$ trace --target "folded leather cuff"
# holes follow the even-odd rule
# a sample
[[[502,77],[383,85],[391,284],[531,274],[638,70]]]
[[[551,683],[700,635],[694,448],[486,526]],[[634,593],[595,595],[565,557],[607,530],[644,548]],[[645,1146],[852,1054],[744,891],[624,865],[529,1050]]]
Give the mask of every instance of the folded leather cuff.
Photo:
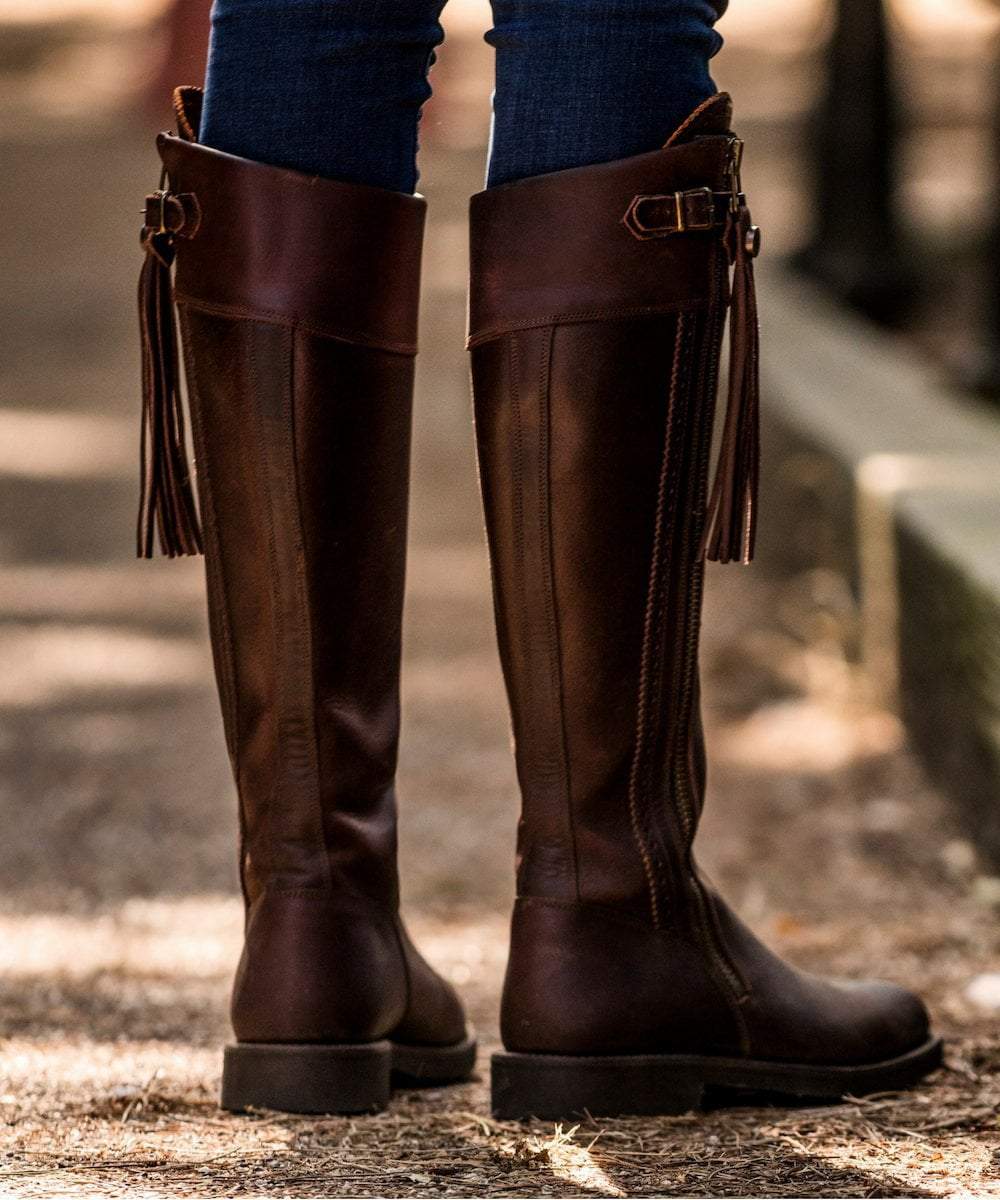
[[[422,198],[364,186],[323,179],[229,155],[165,132],[157,140],[169,183],[164,212],[168,227],[179,221],[175,292],[178,302],[284,324],[297,324],[323,335],[402,354],[416,353],[421,249],[426,204]],[[146,217],[159,218],[157,197]]]

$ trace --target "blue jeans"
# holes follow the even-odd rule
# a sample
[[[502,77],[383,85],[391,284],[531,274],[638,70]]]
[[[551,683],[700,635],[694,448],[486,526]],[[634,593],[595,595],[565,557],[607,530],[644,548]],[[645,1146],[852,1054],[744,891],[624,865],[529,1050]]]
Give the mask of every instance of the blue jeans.
[[[202,132],[204,143],[230,153],[327,177],[408,192],[415,191],[418,124],[421,107],[431,93],[427,75],[443,35],[439,19],[445,0],[215,0]],[[722,43],[713,26],[728,0],[492,0],[494,27],[485,38],[497,50],[493,132],[488,175],[489,186],[556,170],[614,160],[657,148],[700,102],[715,91],[707,65]]]

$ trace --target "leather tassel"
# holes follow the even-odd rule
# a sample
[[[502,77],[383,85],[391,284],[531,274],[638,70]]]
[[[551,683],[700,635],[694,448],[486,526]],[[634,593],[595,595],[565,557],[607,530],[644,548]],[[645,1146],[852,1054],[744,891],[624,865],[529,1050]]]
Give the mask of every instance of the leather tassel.
[[[140,276],[138,297],[142,350],[142,408],[140,504],[137,534],[137,556],[151,559],[157,536],[161,552],[170,557],[202,553],[202,538],[187,457],[184,414],[180,394],[177,344],[174,322],[171,270],[174,257],[173,236],[168,230],[156,231],[148,226],[143,230],[142,241],[146,256]]]
[[[753,264],[759,248],[759,231],[752,223],[748,207],[741,203],[736,213],[731,214],[726,233],[733,270],[730,305],[730,363],[727,408],[715,477],[710,495],[701,552],[702,557],[724,563],[736,561],[746,565],[752,561],[755,545],[759,480],[759,335]]]

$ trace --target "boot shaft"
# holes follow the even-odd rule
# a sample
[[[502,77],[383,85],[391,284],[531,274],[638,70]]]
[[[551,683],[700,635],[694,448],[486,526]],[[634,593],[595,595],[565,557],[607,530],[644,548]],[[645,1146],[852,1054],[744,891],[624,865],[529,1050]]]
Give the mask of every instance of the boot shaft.
[[[399,723],[398,683],[405,558],[411,408],[424,202],[417,198],[319,179],[222,154],[197,143],[198,93],[186,89],[179,100],[179,136],[161,135],[158,142],[167,182],[153,217],[165,212],[176,253],[175,287],[197,458],[214,654],[228,742],[239,792],[244,841],[241,872],[251,902],[266,886],[286,891],[347,886],[392,907],[396,897],[394,780]]]
[[[523,806],[519,850],[518,894],[621,906],[657,923],[687,890],[688,861],[704,785],[696,672],[710,448],[720,346],[728,299],[733,208],[741,204],[733,168],[738,142],[728,131],[730,107],[721,97],[697,118],[684,140],[655,153],[496,188],[473,199],[471,331],[479,453],[492,557],[500,645],[512,710]]]

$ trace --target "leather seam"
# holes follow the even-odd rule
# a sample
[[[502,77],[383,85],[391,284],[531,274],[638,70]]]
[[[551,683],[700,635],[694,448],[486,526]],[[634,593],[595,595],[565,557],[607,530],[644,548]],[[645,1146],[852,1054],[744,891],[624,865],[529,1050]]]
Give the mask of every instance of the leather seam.
[[[368,913],[374,910],[389,921],[395,921],[398,917],[398,909],[392,905],[388,906],[355,888],[346,882],[338,883],[338,890],[334,891],[324,885],[283,887],[279,886],[267,886],[266,895],[322,902],[335,911]]]
[[[269,586],[267,590],[270,610],[271,640],[274,655],[275,670],[280,676],[283,654],[280,592],[277,531],[275,521],[276,497],[272,489],[269,453],[270,440],[264,437],[264,424],[258,399],[259,389],[256,383],[258,376],[254,339],[252,335],[248,340],[248,359],[251,370],[250,407],[256,440],[256,457],[265,501]],[[286,845],[287,839],[275,837],[275,822],[278,807],[275,803],[275,794],[283,779],[288,762],[285,723],[281,706],[285,696],[279,684],[274,699],[276,706],[276,771],[268,794],[266,825],[269,846]],[[294,340],[294,330],[289,330],[283,346],[287,345],[281,395],[281,416],[286,434],[290,434],[290,410],[293,381],[291,362]],[[288,472],[281,469],[281,487],[286,508],[292,500],[297,520],[298,514],[298,497],[288,495]],[[328,881],[329,865],[325,852],[325,842],[321,835],[320,847],[325,875]],[[295,582],[296,597],[301,599],[300,582],[298,577]],[[318,781],[314,773],[313,790]],[[281,870],[287,869],[287,864],[283,864]],[[270,868],[276,869],[273,860]]]
[[[238,752],[239,748],[238,725],[238,692],[234,684],[235,672],[231,623],[227,600],[227,590],[222,579],[224,573],[221,555],[217,552],[212,556],[215,564],[210,574],[219,576],[214,589],[222,627],[223,657],[226,667],[224,690],[224,702],[232,731],[232,753],[238,777]],[[207,454],[198,454],[196,468],[197,478],[203,482],[205,501],[202,506],[216,546],[220,543],[212,486],[212,478]],[[193,432],[198,443],[204,445],[201,423],[202,400],[197,378],[197,369],[186,372]],[[198,361],[194,354],[187,322],[181,321],[181,335],[187,363],[193,365]]]
[[[186,362],[190,368],[185,374],[188,389],[193,439],[196,443],[196,475],[201,484],[202,512],[212,543],[211,555],[206,557],[206,585],[214,594],[214,606],[219,615],[222,669],[221,687],[224,709],[230,726],[229,747],[235,781],[240,779],[239,693],[236,683],[236,666],[223,559],[208,454],[199,452],[206,445],[202,424],[202,400],[198,380],[197,357],[194,353],[187,319],[179,321]],[[249,898],[245,867],[248,843],[245,799],[237,785],[240,844],[239,875],[245,904]]]
[[[404,949],[401,924],[397,917],[393,922],[394,941],[400,956],[404,985],[404,999],[403,1010],[398,1022],[388,1031],[387,1037],[405,1023],[410,1014],[412,999],[412,973],[409,959]]]
[[[559,617],[555,593],[552,535],[551,477],[551,366],[555,333],[553,326],[545,339],[541,355],[539,385],[539,426],[541,434],[539,449],[539,472],[544,492],[540,498],[539,513],[541,545],[545,566],[543,592],[545,601],[549,667],[559,723],[558,735],[563,797],[572,859],[574,891],[578,898],[580,893],[579,868],[573,814],[570,768],[567,744]]]
[[[689,446],[693,449],[694,425],[690,410],[694,404],[690,399],[690,373],[685,371],[686,357],[694,331],[679,317],[678,328],[678,340],[671,381],[671,441],[675,440],[674,427],[679,424],[682,441],[686,434]],[[683,665],[687,624],[683,619],[674,630],[674,642],[671,648],[673,654],[671,686],[676,688],[680,682],[677,675],[678,660]],[[676,514],[678,510],[681,472],[674,472],[673,478],[668,480],[664,511],[669,511],[672,528],[676,528]],[[669,604],[669,583],[672,569],[687,570],[686,554],[677,555],[668,558],[663,573],[660,602],[663,607]],[[668,787],[673,785],[673,770],[679,739],[672,723],[665,748],[664,768],[668,776]],[[688,614],[690,602],[689,586],[684,586],[683,591],[685,602],[684,616]],[[678,413],[679,397],[687,393],[690,402]],[[666,630],[661,647],[661,670],[666,652]],[[687,832],[679,828],[677,836],[683,838]],[[682,582],[689,585],[692,577],[688,575]],[[672,815],[676,821],[678,815],[675,805]]]
[[[683,316],[678,316],[674,336],[673,365],[660,464],[641,642],[633,751],[628,784],[628,804],[633,835],[645,870],[653,927],[659,929],[662,925],[655,867],[643,828],[644,823],[640,811],[640,787],[645,770],[649,725],[652,680],[651,667],[656,629],[657,602],[662,578],[659,561],[661,556],[667,481],[671,441],[671,430],[683,321]]]
[[[259,474],[259,482],[264,495],[265,528],[269,562],[268,580],[273,581],[275,570],[274,537],[272,503],[267,478],[266,463],[263,458],[262,430],[257,400],[258,386],[258,374],[252,325],[246,340],[247,350],[249,408],[254,448],[253,457],[256,461]],[[274,798],[276,783],[273,779],[266,795],[260,823],[265,833],[263,844],[269,848],[263,860],[272,873],[275,869],[274,856],[275,839],[272,824],[275,809]],[[273,588],[269,586],[266,591],[271,630],[275,631],[277,627]],[[272,632],[272,640],[276,642],[276,633]],[[280,754],[280,749],[276,746],[276,753]],[[277,659],[277,645],[274,652]],[[280,740],[280,730],[277,736]]]
[[[520,400],[520,358],[517,339],[512,337],[507,343],[507,355],[514,425],[514,483],[515,509],[514,513],[515,535],[515,556],[519,572],[517,592],[522,609],[522,615],[527,623],[524,600],[526,584],[524,535],[524,474],[523,461],[524,453],[523,422]],[[529,673],[528,680],[529,694],[532,689]]]
[[[313,335],[406,357],[414,357],[418,351],[414,342],[397,342],[370,337],[364,334],[319,325],[273,310],[257,309],[246,306],[201,300],[179,291],[175,287],[174,298],[177,306],[186,306],[211,314],[244,319],[295,329]]]
[[[749,992],[740,993],[733,985],[734,973],[723,959],[719,949],[713,944],[707,926],[710,902],[692,865],[689,877],[701,917],[696,935],[698,941],[707,952],[710,960],[714,966],[714,974],[735,1022],[743,1053],[749,1056],[752,1052],[752,1044],[746,1019],[741,1007],[749,997]]]
[[[287,386],[282,407],[289,439],[289,473],[284,473],[286,496],[294,525],[296,573],[295,588],[297,605],[307,660],[310,685],[310,718],[306,723],[308,729],[307,748],[311,761],[314,802],[317,810],[320,851],[327,888],[331,886],[330,865],[326,850],[326,839],[322,803],[321,766],[317,724],[319,707],[317,701],[316,690],[312,611],[306,585],[306,565],[305,536],[302,528],[299,459],[296,449],[297,418],[295,356],[299,329],[294,325],[289,332],[289,344]]]
[[[684,353],[690,340],[690,331],[683,314],[679,314],[676,323],[674,352],[671,367],[668,404],[665,423],[663,473],[658,501],[658,550],[653,559],[653,568],[657,575],[657,586],[652,598],[654,609],[655,644],[654,673],[651,685],[652,702],[647,727],[658,733],[663,728],[664,686],[668,650],[667,621],[672,563],[670,542],[665,542],[665,531],[674,529],[677,506],[678,471],[671,471],[677,437],[684,434],[683,413],[680,409],[680,398],[685,380],[683,375]],[[650,804],[654,833],[656,829],[655,817],[662,796],[668,820],[677,815],[670,810],[669,795],[663,796],[664,785],[669,789],[669,754],[660,759],[658,744],[656,756],[649,755],[647,767],[647,800]],[[668,839],[679,837],[676,828],[670,830],[667,843],[663,848],[665,869],[662,881],[667,890],[677,874]],[[655,771],[662,764],[664,775],[657,786]],[[657,797],[655,808],[652,798]]]
[[[729,102],[729,94],[725,92],[715,94],[703,101],[673,133],[663,148],[668,150],[679,143],[687,129],[697,122],[704,113],[712,108]]]
[[[707,298],[698,298],[666,304],[624,307],[607,307],[570,313],[549,315],[491,326],[484,330],[469,334],[466,345],[468,349],[510,333],[534,329],[606,320],[610,321],[671,313],[683,313],[707,307],[711,301]]]
[[[514,533],[514,553],[515,569],[517,574],[515,592],[523,629],[529,629],[528,608],[526,601],[527,573],[525,565],[524,520],[525,495],[524,490],[524,438],[520,394],[520,359],[518,338],[512,337],[506,341],[506,359],[513,421]],[[533,707],[534,683],[532,674],[529,670],[525,674],[526,708],[530,711]],[[526,863],[523,858],[521,864],[522,871]]]
[[[568,911],[577,910],[591,911],[608,917],[618,923],[649,933],[663,934],[667,931],[611,906],[581,897],[579,900],[554,897],[528,896],[517,896],[515,905],[537,905],[553,907]]]

